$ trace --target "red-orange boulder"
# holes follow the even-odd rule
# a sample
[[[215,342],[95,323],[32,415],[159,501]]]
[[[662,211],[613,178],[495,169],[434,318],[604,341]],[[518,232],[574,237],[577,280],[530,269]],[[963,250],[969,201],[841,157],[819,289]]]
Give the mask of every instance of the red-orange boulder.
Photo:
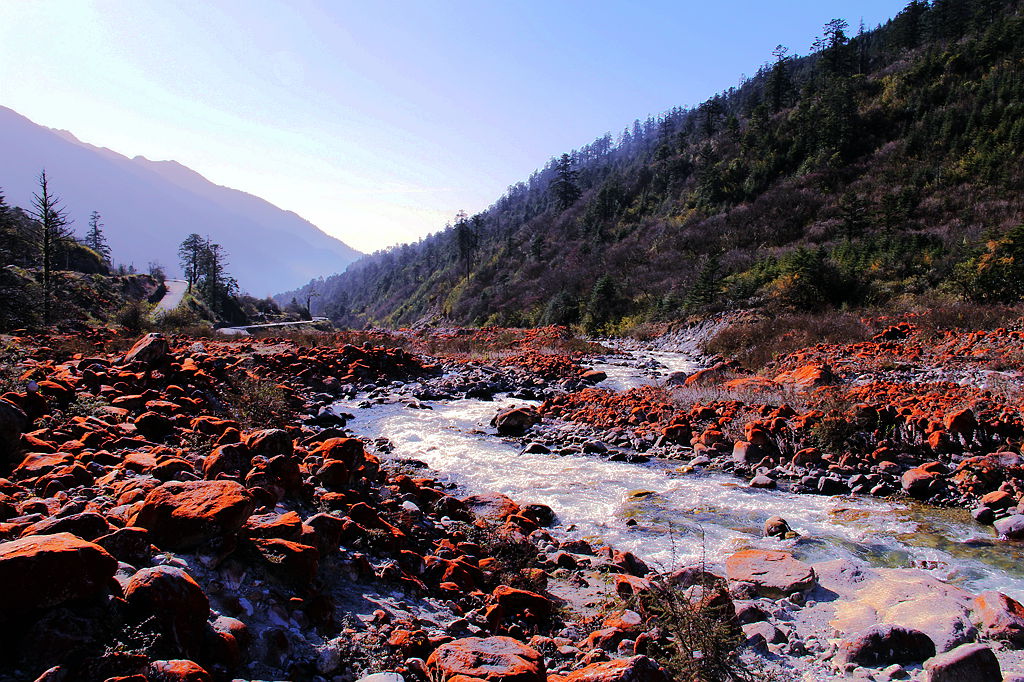
[[[100,591],[109,583],[117,568],[117,561],[101,547],[68,533],[59,533],[50,535],[34,535],[0,544],[0,585],[6,586],[3,609],[12,612],[52,606],[68,600],[92,595]]]
[[[207,621],[210,611],[208,598],[202,589],[188,573],[181,569],[169,566],[157,566],[139,570],[129,580],[124,590],[125,598],[131,609],[144,618],[154,618],[166,640],[178,651],[187,655],[196,655],[201,648]]]
[[[635,656],[628,659],[620,659],[604,662],[593,663],[564,677],[564,682],[670,682],[671,679],[665,669],[653,660],[645,656]]]
[[[142,527],[150,531],[154,543],[159,547],[176,549],[193,547],[213,538],[237,532],[255,509],[255,500],[244,487],[233,481],[194,481],[184,482],[172,481],[159,486],[148,494],[132,525]]]
[[[451,682],[457,675],[491,682],[546,682],[546,674],[543,656],[532,648],[510,637],[498,636],[486,638],[474,637],[456,640],[442,645],[431,654],[426,663],[428,673],[435,682]]]

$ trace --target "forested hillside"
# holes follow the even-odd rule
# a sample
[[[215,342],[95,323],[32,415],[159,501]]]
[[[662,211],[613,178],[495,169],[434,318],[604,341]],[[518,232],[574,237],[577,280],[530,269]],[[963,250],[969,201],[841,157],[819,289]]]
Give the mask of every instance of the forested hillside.
[[[591,329],[615,330],[645,320],[679,319],[695,312],[742,306],[812,308],[874,304],[925,297],[1019,300],[1024,286],[1024,164],[1024,19],[1021,0],[915,0],[885,25],[870,31],[851,29],[844,20],[830,21],[807,55],[796,57],[781,45],[757,75],[695,107],[674,109],[558,157],[475,216],[459,215],[449,228],[424,240],[367,256],[342,273],[280,296],[285,301],[315,295],[314,311],[349,325],[410,323],[429,316],[466,324],[582,323]]]

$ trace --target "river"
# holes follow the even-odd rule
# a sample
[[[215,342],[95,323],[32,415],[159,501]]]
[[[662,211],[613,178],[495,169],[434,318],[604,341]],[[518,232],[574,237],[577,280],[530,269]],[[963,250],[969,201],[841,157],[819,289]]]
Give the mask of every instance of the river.
[[[388,438],[395,447],[389,457],[422,461],[469,494],[496,491],[523,503],[544,503],[558,514],[555,536],[573,536],[631,551],[657,569],[669,569],[701,561],[719,569],[727,555],[746,547],[785,548],[809,563],[841,557],[876,567],[916,567],[973,592],[996,589],[1024,601],[1024,554],[1018,545],[997,542],[991,528],[977,525],[965,510],[945,510],[863,496],[820,496],[749,488],[743,480],[724,474],[690,469],[679,462],[653,461],[643,464],[606,461],[591,455],[524,454],[519,443],[497,437],[487,423],[501,409],[530,402],[499,397],[493,401],[467,400],[433,402],[430,409],[410,409],[400,402],[359,408],[358,401],[343,401],[336,406],[355,415],[348,426],[356,435]],[[593,364],[610,376],[601,386],[616,390],[660,381],[672,371],[691,371],[697,366],[685,355],[665,352],[629,351],[627,363],[620,358]],[[765,519],[781,515],[801,537],[784,542],[760,537]]]

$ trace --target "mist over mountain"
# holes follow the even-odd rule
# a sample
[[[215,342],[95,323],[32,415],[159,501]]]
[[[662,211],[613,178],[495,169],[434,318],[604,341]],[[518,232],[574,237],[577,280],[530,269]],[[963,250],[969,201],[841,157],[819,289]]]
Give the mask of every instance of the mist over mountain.
[[[214,184],[196,172],[174,161],[152,161],[140,156],[132,158],[79,141],[72,133],[45,128],[9,109],[0,106],[0,186],[9,204],[29,208],[41,169],[46,169],[52,189],[62,200],[79,234],[84,234],[91,211],[100,211],[115,263],[132,264],[144,270],[149,262],[159,262],[170,274],[178,271],[178,246],[189,233],[196,232],[222,245],[229,255],[229,272],[236,277],[242,289],[260,296],[298,286],[310,279],[344,270],[360,253],[291,211],[285,211],[254,195]]]

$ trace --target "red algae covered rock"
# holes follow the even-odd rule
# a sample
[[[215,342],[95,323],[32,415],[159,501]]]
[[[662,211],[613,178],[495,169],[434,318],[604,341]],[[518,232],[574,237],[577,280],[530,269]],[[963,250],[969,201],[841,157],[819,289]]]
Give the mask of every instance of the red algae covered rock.
[[[146,365],[151,366],[158,364],[169,355],[169,345],[163,334],[154,332],[146,335],[136,342],[124,357],[123,364],[129,364],[133,362],[140,362]]]
[[[472,637],[453,641],[440,646],[430,656],[426,664],[431,679],[440,682],[449,682],[458,675],[493,682],[546,682],[547,678],[543,656],[534,649],[510,637],[497,636],[486,638]]]
[[[103,589],[109,582],[117,569],[117,560],[101,547],[69,533],[58,533],[49,535],[34,535],[0,544],[0,584],[5,585],[4,611],[21,611],[52,606],[68,600],[92,595]]]
[[[769,598],[783,598],[789,595],[811,589],[818,581],[813,567],[796,559],[786,551],[750,549],[738,552],[727,558],[726,563],[727,576],[730,582],[752,584],[759,595]]]
[[[209,481],[169,482],[159,486],[148,494],[133,524],[150,531],[154,543],[159,547],[176,549],[193,547],[211,539],[238,531],[255,509],[255,501],[248,491],[236,481]]]
[[[1006,595],[996,591],[988,591],[980,594],[972,601],[973,620],[988,639],[1004,641],[1018,648],[1024,645],[1024,605]]]
[[[197,653],[201,647],[207,619],[210,613],[208,598],[202,589],[188,573],[181,569],[169,566],[157,566],[140,570],[130,578],[124,590],[125,598],[131,608],[144,618],[153,617],[164,635],[178,650],[186,654]]]
[[[147,678],[151,682],[213,682],[213,677],[203,668],[198,664],[190,660],[163,660],[153,661],[150,665]]]
[[[617,659],[610,661],[593,663],[581,669],[570,673],[561,679],[565,682],[670,682],[671,678],[665,669],[652,659],[642,655],[624,659]]]
[[[836,378],[827,366],[806,365],[788,372],[783,372],[774,378],[775,383],[791,386],[798,390],[805,391],[817,387],[836,383]]]

